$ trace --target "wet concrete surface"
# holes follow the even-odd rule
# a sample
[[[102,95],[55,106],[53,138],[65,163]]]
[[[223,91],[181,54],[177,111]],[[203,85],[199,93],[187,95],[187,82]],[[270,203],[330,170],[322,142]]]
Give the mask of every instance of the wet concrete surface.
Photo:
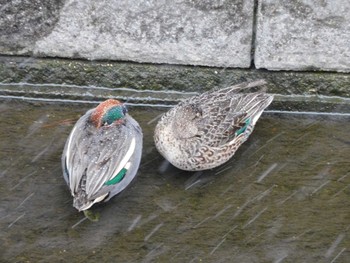
[[[1,133],[0,148],[0,243],[0,262],[348,262],[350,255],[350,162],[350,118],[270,113],[263,114],[250,138],[229,162],[218,168],[198,173],[181,171],[164,163],[154,146],[152,134],[155,124],[154,119],[165,109],[132,107],[128,112],[140,123],[144,133],[143,157],[137,179],[127,190],[107,203],[93,208],[93,212],[100,214],[99,222],[91,222],[72,207],[72,199],[62,176],[60,158],[65,141],[74,123],[85,111],[93,106],[85,104],[56,104],[2,100],[0,106]]]

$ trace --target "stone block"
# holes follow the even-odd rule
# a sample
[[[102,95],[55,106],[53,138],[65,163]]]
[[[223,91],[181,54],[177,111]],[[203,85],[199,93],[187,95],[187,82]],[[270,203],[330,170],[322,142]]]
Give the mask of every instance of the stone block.
[[[42,15],[36,14],[33,10],[39,11],[39,7],[45,5],[45,1],[35,0],[37,7],[26,13],[25,9],[21,10],[26,29],[22,28],[20,32],[9,32],[10,42],[1,37],[0,52],[4,54],[27,54],[27,55],[89,59],[94,60],[118,60],[142,62],[198,65],[229,67],[249,67],[251,62],[251,50],[254,0],[178,0],[174,1],[162,0],[103,0],[99,1],[83,0],[65,0],[63,7],[53,5],[54,20],[50,20],[50,10],[44,10]],[[1,18],[3,24],[14,24],[18,22]],[[29,3],[29,0],[21,0],[17,2]],[[27,36],[27,40],[22,41],[23,34]],[[22,7],[14,6],[13,12]]]
[[[322,70],[346,72],[350,71],[350,0],[305,0],[291,1],[269,0],[259,0],[257,16],[256,46],[255,53],[255,64],[257,68],[264,68],[272,70]]]

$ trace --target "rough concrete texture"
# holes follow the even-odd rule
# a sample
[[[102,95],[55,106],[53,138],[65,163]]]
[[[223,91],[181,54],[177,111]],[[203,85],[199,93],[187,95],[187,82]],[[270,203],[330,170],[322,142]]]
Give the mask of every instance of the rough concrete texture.
[[[301,0],[295,1],[263,0],[259,0],[257,20],[255,64],[257,68],[264,68],[274,70],[315,70],[320,69],[324,70],[350,72],[350,0]]]
[[[11,0],[7,1],[1,1],[0,8],[0,54],[17,55],[27,55],[31,54],[36,41],[50,34],[55,25],[58,20],[60,11],[63,5],[63,0]]]
[[[37,42],[34,49],[34,55],[76,58],[120,60],[143,62],[184,64],[232,67],[249,67],[251,60],[251,50],[254,0],[191,0],[179,0],[175,1],[161,0],[140,1],[136,0],[103,0],[99,1],[83,0],[66,1],[57,24],[50,34]]]
[[[260,0],[135,0],[103,0],[99,1],[81,0],[10,0],[1,5],[0,28],[0,55],[20,55],[48,57],[79,58],[94,60],[117,60],[141,62],[248,68],[251,64],[251,52],[255,52],[255,67],[275,70],[323,70],[345,72],[350,72],[350,0],[300,0],[296,1]],[[254,18],[256,22],[256,36],[253,40]],[[254,3],[258,3],[257,11],[254,15]]]

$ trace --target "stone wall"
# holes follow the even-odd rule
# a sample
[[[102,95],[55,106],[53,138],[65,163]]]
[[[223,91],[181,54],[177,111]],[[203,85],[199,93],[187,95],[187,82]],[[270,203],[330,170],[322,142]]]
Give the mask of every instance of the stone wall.
[[[258,5],[255,62],[256,68],[265,68],[273,70],[316,70],[321,69],[325,70],[350,72],[350,0],[299,0],[295,1],[281,0],[260,0]]]
[[[350,0],[299,0],[295,1],[279,0],[106,0],[95,1],[87,0],[10,0],[1,7],[0,26],[0,55],[20,55],[42,57],[80,58],[92,60],[116,60],[157,63],[246,68],[253,66],[273,70],[317,70],[350,72]]]

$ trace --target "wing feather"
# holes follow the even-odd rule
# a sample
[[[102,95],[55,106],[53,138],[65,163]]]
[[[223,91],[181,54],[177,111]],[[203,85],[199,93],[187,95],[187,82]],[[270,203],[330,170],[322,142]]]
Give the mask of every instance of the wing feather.
[[[189,103],[190,103],[201,109],[202,115],[199,119],[194,120],[198,129],[198,135],[200,135],[202,143],[211,147],[220,147],[228,143],[229,143],[237,137],[236,132],[244,126],[250,117],[252,120],[252,125],[253,127],[263,111],[271,102],[273,97],[260,91],[251,93],[243,93],[243,91],[263,85],[266,83],[262,80],[251,83],[245,83],[219,90],[212,93],[206,93],[189,99]]]

